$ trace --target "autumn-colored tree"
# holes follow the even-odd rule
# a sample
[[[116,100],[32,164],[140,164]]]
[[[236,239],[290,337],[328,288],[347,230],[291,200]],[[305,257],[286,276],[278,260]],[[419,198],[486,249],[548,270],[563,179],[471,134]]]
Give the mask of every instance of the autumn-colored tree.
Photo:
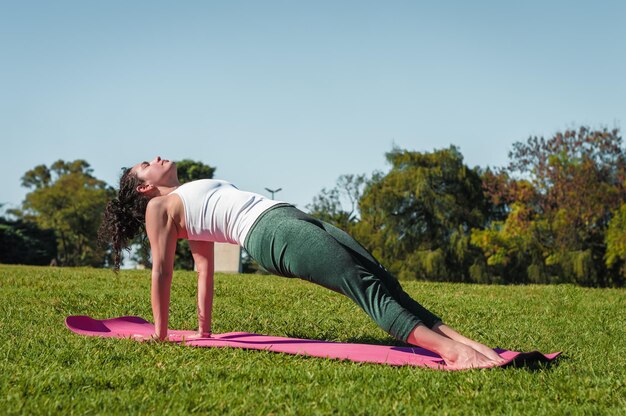
[[[470,269],[470,275],[473,281],[481,283],[493,283],[497,282],[518,283],[530,281],[544,281],[545,273],[542,242],[546,233],[546,223],[537,217],[536,212],[532,209],[536,196],[534,188],[528,180],[513,180],[503,170],[497,173],[487,170],[482,175],[486,188],[494,193],[486,192],[491,201],[492,212],[484,229],[476,228],[472,230],[471,243],[482,250],[484,258],[478,257]],[[495,193],[497,189],[503,193]]]
[[[613,215],[626,200],[626,158],[623,151],[619,130],[592,130],[586,127],[560,132],[549,139],[531,137],[524,143],[515,143],[509,155],[510,163],[506,169],[483,175],[486,192],[495,206],[499,206],[506,217],[494,220],[486,230],[474,230],[472,243],[481,248],[491,269],[489,273],[508,274],[505,280],[545,282],[574,282],[591,285],[614,284],[614,278],[605,266],[607,228]],[[612,256],[608,261],[609,266],[614,265],[620,256]],[[621,223],[615,222],[614,227],[618,229]],[[512,263],[518,267],[509,268]]]

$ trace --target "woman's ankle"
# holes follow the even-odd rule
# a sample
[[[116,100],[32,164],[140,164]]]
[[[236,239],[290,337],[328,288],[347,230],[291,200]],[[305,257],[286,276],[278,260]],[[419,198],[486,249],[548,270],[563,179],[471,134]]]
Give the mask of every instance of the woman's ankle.
[[[420,324],[412,331],[407,340],[408,343],[427,349],[430,351],[434,352],[443,357],[453,354],[458,350],[458,342],[431,330],[425,326]]]
[[[446,362],[455,361],[458,359],[460,353],[460,349],[468,347],[466,345],[457,341],[451,340],[451,342],[446,344],[444,348],[443,348],[441,352],[437,352]]]

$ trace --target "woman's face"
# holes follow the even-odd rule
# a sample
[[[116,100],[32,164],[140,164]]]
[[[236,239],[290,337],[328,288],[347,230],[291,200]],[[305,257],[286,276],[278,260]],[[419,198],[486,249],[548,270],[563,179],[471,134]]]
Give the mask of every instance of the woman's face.
[[[137,176],[141,180],[147,184],[156,186],[163,185],[169,185],[173,180],[177,179],[177,172],[175,163],[157,156],[150,162],[145,161],[138,164],[133,167],[132,170]]]

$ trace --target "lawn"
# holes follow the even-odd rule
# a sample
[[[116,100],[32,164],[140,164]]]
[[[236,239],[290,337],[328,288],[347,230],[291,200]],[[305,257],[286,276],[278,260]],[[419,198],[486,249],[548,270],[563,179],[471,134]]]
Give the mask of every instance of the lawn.
[[[461,332],[491,346],[523,351],[565,352],[557,364],[537,369],[513,368],[447,372],[418,368],[363,364],[266,352],[224,348],[192,348],[169,344],[142,344],[131,340],[84,337],[72,333],[63,326],[66,315],[89,315],[99,319],[132,314],[151,320],[149,296],[150,275],[148,271],[123,271],[117,276],[110,270],[0,266],[0,414],[42,414],[161,413],[306,414],[624,414],[626,407],[626,289],[590,289],[568,285],[546,286],[497,286],[415,282],[403,282],[404,289]],[[356,305],[335,293],[303,281],[272,276],[216,275],[213,332],[241,331],[344,342],[400,344],[378,328]],[[194,329],[195,325],[195,275],[191,272],[175,272],[169,328]]]

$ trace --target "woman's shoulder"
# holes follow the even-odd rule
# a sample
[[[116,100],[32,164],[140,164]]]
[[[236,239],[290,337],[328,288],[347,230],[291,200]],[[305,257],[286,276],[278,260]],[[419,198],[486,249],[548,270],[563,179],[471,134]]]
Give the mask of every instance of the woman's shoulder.
[[[146,216],[150,213],[154,213],[167,212],[172,213],[176,212],[181,205],[180,199],[175,193],[171,192],[169,194],[152,198],[148,203],[146,209]]]

